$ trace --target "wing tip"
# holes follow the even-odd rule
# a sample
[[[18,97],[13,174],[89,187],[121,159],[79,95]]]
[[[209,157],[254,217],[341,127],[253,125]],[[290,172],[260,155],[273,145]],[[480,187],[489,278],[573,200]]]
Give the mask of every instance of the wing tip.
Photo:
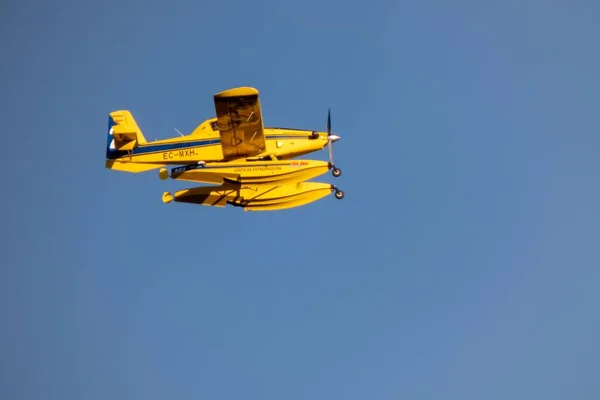
[[[237,87],[235,88],[228,89],[214,95],[215,98],[227,98],[231,97],[252,96],[256,96],[260,93],[256,88],[250,87]]]

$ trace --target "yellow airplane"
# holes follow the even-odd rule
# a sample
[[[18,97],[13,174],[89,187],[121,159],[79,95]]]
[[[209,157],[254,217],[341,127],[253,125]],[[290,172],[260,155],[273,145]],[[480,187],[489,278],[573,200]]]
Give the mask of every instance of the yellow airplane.
[[[190,134],[151,142],[146,140],[131,113],[125,109],[110,113],[109,118],[105,166],[110,169],[136,173],[160,168],[159,178],[221,184],[177,192],[174,196],[169,193],[163,193],[163,201],[167,203],[172,201],[221,206],[229,204],[243,207],[247,210],[267,210],[287,208],[309,203],[323,197],[325,193],[335,192],[335,197],[341,199],[345,194],[333,185],[323,184],[305,181],[332,170],[333,177],[341,176],[341,170],[333,164],[332,144],[341,138],[331,133],[331,117],[328,113],[327,132],[273,127],[264,128],[258,90],[250,87],[238,87],[214,94],[216,118],[207,119],[196,127]],[[312,160],[293,160],[293,158],[323,149],[327,145],[329,149],[329,162]],[[180,165],[169,173],[165,166]]]

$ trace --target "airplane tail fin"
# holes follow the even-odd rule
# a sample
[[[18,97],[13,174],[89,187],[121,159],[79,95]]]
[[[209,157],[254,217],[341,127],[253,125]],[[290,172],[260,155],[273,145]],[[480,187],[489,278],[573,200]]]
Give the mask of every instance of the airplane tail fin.
[[[111,151],[125,151],[132,150],[140,145],[146,144],[147,142],[130,111],[125,110],[110,112],[108,121],[107,158],[111,158]]]
[[[130,172],[143,172],[161,167],[162,165],[147,164],[126,162],[117,159],[140,145],[146,144],[147,142],[135,120],[130,112],[126,110],[118,110],[110,113],[108,119],[108,127],[106,149],[106,168]]]

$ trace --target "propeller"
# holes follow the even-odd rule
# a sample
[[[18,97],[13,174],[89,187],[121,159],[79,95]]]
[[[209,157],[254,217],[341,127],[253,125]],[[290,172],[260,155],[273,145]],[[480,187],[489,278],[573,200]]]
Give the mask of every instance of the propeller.
[[[341,169],[335,167],[334,163],[333,154],[332,143],[340,139],[340,137],[336,135],[331,135],[331,114],[330,109],[328,109],[327,128],[328,144],[329,158],[329,162],[332,169],[332,173],[334,177],[339,177],[341,174]]]
[[[327,129],[328,141],[328,147],[330,164],[333,166],[334,165],[332,145],[331,134],[331,116],[330,109],[328,109]]]

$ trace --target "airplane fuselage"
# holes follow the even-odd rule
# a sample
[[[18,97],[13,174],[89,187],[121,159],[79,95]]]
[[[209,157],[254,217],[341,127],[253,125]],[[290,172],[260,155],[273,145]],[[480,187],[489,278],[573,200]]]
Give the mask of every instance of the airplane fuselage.
[[[224,158],[219,131],[211,128],[212,119],[206,121],[200,125],[191,134],[142,144],[131,150],[115,150],[109,149],[107,153],[107,163],[114,169],[130,169],[135,168],[140,171],[153,169],[167,165],[191,164],[201,162],[221,162],[237,160],[243,162],[249,162],[274,156],[278,159],[287,159],[300,156],[323,149],[328,143],[327,133],[314,131],[283,128],[264,128],[266,143],[265,150],[250,157],[244,155],[238,158]]]

